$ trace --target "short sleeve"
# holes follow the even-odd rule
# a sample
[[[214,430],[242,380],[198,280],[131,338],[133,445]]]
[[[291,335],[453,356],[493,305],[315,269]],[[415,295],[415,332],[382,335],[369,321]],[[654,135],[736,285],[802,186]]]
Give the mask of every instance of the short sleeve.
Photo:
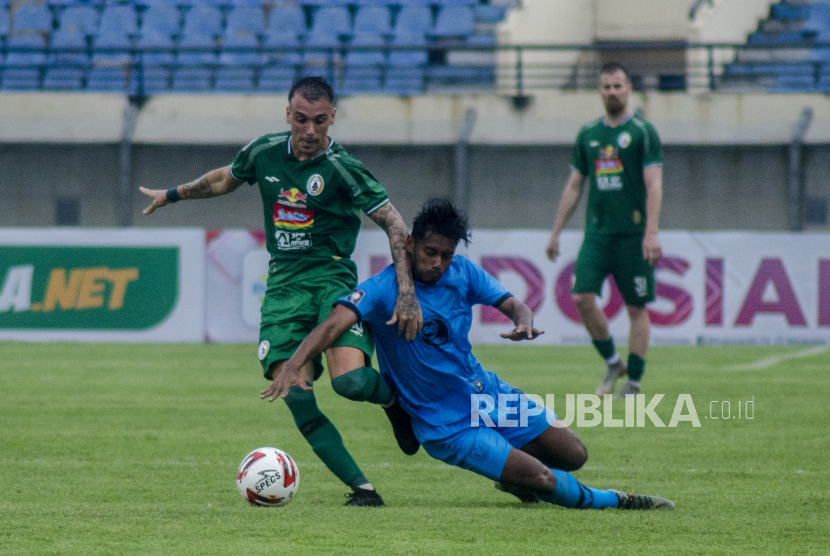
[[[467,298],[470,304],[479,304],[493,306],[510,296],[508,290],[503,286],[491,275],[479,266],[466,258],[460,257],[463,263],[465,271],[467,275],[468,287],[468,291]]]
[[[264,136],[251,141],[238,152],[231,165],[230,170],[231,174],[234,179],[252,184],[257,181],[255,162],[254,161],[256,152],[258,152],[257,145],[264,140]]]
[[[387,314],[389,292],[393,292],[396,297],[397,284],[389,282],[396,279],[394,270],[391,266],[379,274],[359,284],[352,293],[337,300],[334,305],[342,305],[351,310],[356,314],[359,322],[365,322],[370,324],[374,321],[386,322],[388,318]]]
[[[645,131],[646,136],[645,139],[643,165],[644,167],[663,164],[663,158],[662,145],[658,134],[653,125],[647,125]]]
[[[583,137],[585,132],[584,128],[579,131],[572,152],[570,166],[584,176],[588,176],[590,174],[590,170],[584,148],[584,144]]]

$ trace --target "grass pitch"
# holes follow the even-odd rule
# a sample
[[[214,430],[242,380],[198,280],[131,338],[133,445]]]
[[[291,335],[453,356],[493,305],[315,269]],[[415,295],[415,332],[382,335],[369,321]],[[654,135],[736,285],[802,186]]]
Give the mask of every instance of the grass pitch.
[[[574,475],[586,485],[666,496],[677,504],[675,512],[574,511],[543,504],[527,506],[496,490],[483,478],[432,459],[422,451],[410,458],[399,452],[381,409],[337,397],[326,378],[315,385],[321,408],[339,428],[350,451],[387,502],[386,508],[343,508],[347,489],[322,465],[299,434],[284,403],[259,401],[258,393],[264,386],[252,345],[145,345],[0,342],[0,555],[186,555],[523,554],[650,553],[705,554],[827,554],[830,543],[830,411],[830,351],[805,347],[651,347],[644,384],[647,401],[656,393],[666,394],[655,411],[667,425],[679,394],[691,394],[701,427],[682,421],[674,428],[658,428],[647,419],[645,428],[574,427],[589,448],[589,463]],[[556,395],[556,411],[563,417],[565,393],[592,393],[604,370],[592,347],[478,346],[474,350],[486,368],[529,393]],[[251,449],[268,444],[283,448],[297,460],[302,478],[297,498],[285,508],[251,508],[238,494],[234,481],[237,464]]]

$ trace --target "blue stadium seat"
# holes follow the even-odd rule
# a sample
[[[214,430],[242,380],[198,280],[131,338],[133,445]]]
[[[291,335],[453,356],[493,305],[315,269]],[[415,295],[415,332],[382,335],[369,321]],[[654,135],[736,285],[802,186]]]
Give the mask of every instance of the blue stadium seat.
[[[355,36],[350,42],[350,46],[367,48],[374,47],[378,49],[366,50],[349,50],[346,55],[345,60],[346,66],[381,66],[386,64],[386,55],[384,50],[386,42],[381,35],[366,33]]]
[[[171,70],[166,67],[154,66],[137,66],[135,71],[131,74],[130,89],[130,94],[154,94],[168,91],[170,88]]]
[[[474,12],[474,20],[489,23],[500,23],[504,18],[507,10],[506,6],[501,5],[481,4],[473,6]]]
[[[203,92],[211,90],[211,69],[189,66],[175,69],[173,72],[171,89],[175,91],[184,92],[188,91],[193,92]]]
[[[426,65],[428,61],[428,55],[426,49],[427,41],[423,35],[413,35],[399,34],[395,36],[392,45],[398,47],[407,47],[407,50],[391,50],[388,55],[388,64],[392,67],[422,67]],[[421,80],[423,80],[423,72],[421,72]]]
[[[12,35],[7,44],[8,50],[5,63],[6,66],[36,66],[44,64],[46,61],[45,44],[42,36],[34,34]],[[13,51],[16,48],[25,49],[21,51]]]
[[[132,42],[126,34],[113,34],[100,34],[93,39],[92,63],[99,65],[128,64],[131,60],[131,56],[129,51],[132,47]]]
[[[106,92],[127,92],[127,82],[125,69],[116,67],[95,67],[87,74],[87,90]]]
[[[263,61],[259,48],[259,42],[255,35],[248,35],[230,34],[225,37],[223,44],[223,49],[219,52],[218,63],[222,66],[227,66],[262,65]]]
[[[464,5],[471,6],[479,4],[479,0],[432,0],[431,3],[442,5]]]
[[[148,6],[142,15],[141,30],[142,34],[165,34],[170,35],[179,34],[181,30],[182,15],[178,8],[172,4],[163,5],[160,4]]]
[[[498,44],[496,36],[492,34],[473,34],[466,37],[465,43],[470,46],[485,47],[494,47]]]
[[[47,0],[47,4],[51,6],[62,7],[73,5],[86,5],[95,7],[99,7],[104,4],[104,0]]]
[[[324,6],[316,9],[313,13],[310,34],[315,35],[349,35],[352,31],[352,25],[350,13],[345,6]]]
[[[491,87],[495,78],[495,69],[491,66],[445,65],[447,66],[429,66],[427,69],[427,77],[430,84],[445,87],[459,87],[463,88],[478,87]]]
[[[221,67],[216,70],[214,88],[216,91],[239,92],[253,92],[255,89],[254,81],[255,73],[253,68],[249,67]]]
[[[251,34],[260,35],[264,33],[265,29],[263,13],[262,8],[255,6],[235,6],[227,15],[226,36],[233,34]]]
[[[432,10],[426,5],[406,5],[401,8],[396,18],[394,29],[396,34],[417,35],[424,35],[432,32],[433,26]]]
[[[384,91],[391,94],[406,95],[419,94],[423,92],[424,86],[425,69],[422,67],[390,67],[387,71],[384,86]]]
[[[791,20],[806,19],[809,15],[810,10],[808,5],[793,6],[782,2],[770,5],[770,16],[772,19],[787,20]]]
[[[84,65],[89,63],[90,59],[86,35],[79,31],[72,31],[58,30],[53,33],[50,48],[51,52],[48,58],[50,64],[75,64]]]
[[[69,5],[59,14],[59,29],[65,31],[79,31],[88,35],[97,34],[99,23],[99,13],[93,6],[87,5]]]
[[[218,7],[203,5],[195,5],[190,10],[185,13],[184,20],[183,35],[207,34],[216,36],[222,34],[222,14]]]
[[[2,6],[0,9],[0,36],[4,37],[10,34],[11,27],[10,25],[9,10],[7,6]]]
[[[375,5],[368,6],[362,6],[357,9],[354,20],[353,33],[356,35],[363,33],[368,33],[391,34],[392,29],[391,24],[391,14],[387,6]]]
[[[8,67],[2,72],[2,88],[6,90],[35,90],[40,88],[40,72],[37,68]]]
[[[474,32],[474,20],[473,11],[469,6],[457,5],[451,5],[440,8],[436,17],[435,26],[432,35],[439,38],[452,37],[466,37]]]
[[[134,5],[140,8],[144,8],[152,6],[191,6],[191,0],[133,0]]]
[[[194,65],[213,65],[218,61],[214,50],[216,45],[212,36],[205,34],[193,34],[183,36],[178,45],[180,50],[176,56],[176,64],[181,66]]]
[[[286,30],[290,30],[296,35],[304,35],[308,32],[305,13],[302,7],[294,5],[277,5],[271,10],[266,31],[266,34],[272,34],[281,33]]]
[[[327,65],[340,58],[339,49],[341,45],[338,39],[333,34],[312,34],[307,37],[303,54],[303,63],[307,66],[314,65],[318,66]]]
[[[137,54],[136,61],[148,66],[148,65],[157,66],[172,65],[175,61],[175,56],[174,52],[175,46],[172,36],[166,33],[143,33],[138,38],[136,42]]]
[[[83,86],[84,69],[81,67],[62,66],[47,68],[44,76],[43,89],[48,90],[81,90]]]
[[[292,31],[287,30],[282,32],[276,32],[265,36],[263,44],[269,63],[283,64],[298,65],[302,64],[302,44],[299,36]]]
[[[19,7],[14,14],[13,25],[13,31],[16,33],[23,31],[50,32],[53,30],[53,18],[52,13],[46,5],[40,5],[24,4]]]
[[[106,5],[102,10],[99,23],[99,33],[104,34],[136,34],[138,30],[137,12],[132,5],[118,4],[120,5]]]
[[[257,85],[257,89],[261,92],[272,92],[277,91],[282,92],[289,91],[297,75],[297,71],[295,67],[290,65],[275,65],[263,67],[260,73]]]

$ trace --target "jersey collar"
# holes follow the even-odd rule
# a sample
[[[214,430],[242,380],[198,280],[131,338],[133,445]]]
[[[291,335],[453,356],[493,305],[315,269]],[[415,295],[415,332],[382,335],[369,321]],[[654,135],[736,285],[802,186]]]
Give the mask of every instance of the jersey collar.
[[[634,117],[635,113],[631,112],[628,117],[613,128],[607,123],[606,118],[604,115],[601,119],[601,120],[604,126],[613,129],[619,128],[627,123]]]
[[[325,154],[329,150],[331,149],[334,143],[333,139],[329,137],[329,144],[327,148],[323,151],[311,159],[303,162],[307,162],[313,160]],[[291,147],[291,139],[292,135],[289,135],[287,143],[287,152],[289,155],[293,154]]]

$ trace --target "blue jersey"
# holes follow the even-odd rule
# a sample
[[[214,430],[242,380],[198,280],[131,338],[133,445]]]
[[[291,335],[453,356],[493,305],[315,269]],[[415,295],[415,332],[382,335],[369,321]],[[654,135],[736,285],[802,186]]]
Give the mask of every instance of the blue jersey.
[[[417,429],[423,430],[469,420],[471,412],[471,395],[485,392],[498,382],[498,377],[484,369],[472,353],[468,337],[472,321],[472,305],[477,304],[498,305],[512,295],[480,266],[457,254],[445,273],[436,284],[415,283],[416,295],[421,307],[424,325],[416,339],[410,342],[397,337],[397,324],[390,326],[385,324],[393,315],[398,289],[395,270],[391,265],[374,277],[359,284],[352,295],[342,298],[337,302],[353,310],[360,321],[370,326],[374,334],[381,373],[392,381],[398,392],[402,405],[410,414]]]

